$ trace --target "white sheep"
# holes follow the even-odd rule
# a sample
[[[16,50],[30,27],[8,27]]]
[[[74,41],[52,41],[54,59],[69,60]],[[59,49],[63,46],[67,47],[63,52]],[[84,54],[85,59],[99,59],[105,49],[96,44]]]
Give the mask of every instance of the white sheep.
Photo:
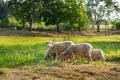
[[[68,47],[65,51],[61,53],[59,57],[61,58],[61,61],[63,61],[67,59],[71,59],[69,60],[73,62],[76,58],[77,59],[81,57],[87,58],[88,59],[88,63],[92,60],[91,57],[91,55],[92,45],[88,43],[78,43],[80,44],[75,44]]]
[[[53,42],[55,43],[51,42],[47,42],[48,46],[48,49],[46,54],[45,57],[46,60],[50,58],[52,55],[54,58],[54,60],[58,60],[58,55],[59,57],[60,53],[67,49],[69,46],[75,44],[71,41],[65,41],[61,42]]]
[[[104,62],[106,59],[104,55],[104,52],[100,49],[92,49],[91,58],[94,60],[102,60]]]

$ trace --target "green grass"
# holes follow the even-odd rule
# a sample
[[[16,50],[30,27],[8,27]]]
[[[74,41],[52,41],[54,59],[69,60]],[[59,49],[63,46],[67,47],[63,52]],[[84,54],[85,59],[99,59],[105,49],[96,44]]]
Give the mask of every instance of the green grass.
[[[94,48],[98,48],[102,49],[105,53],[105,55],[107,59],[107,61],[120,62],[120,37],[119,35],[116,35],[112,36],[74,36],[58,37],[60,38],[55,37],[51,38],[52,37],[29,37],[13,36],[0,36],[0,67],[12,67],[24,65],[30,65],[34,63],[36,64],[39,63],[43,64],[47,62],[44,60],[44,56],[46,52],[47,48],[47,45],[44,43],[47,41],[59,41],[70,40],[76,43],[87,42],[91,43],[92,44]]]

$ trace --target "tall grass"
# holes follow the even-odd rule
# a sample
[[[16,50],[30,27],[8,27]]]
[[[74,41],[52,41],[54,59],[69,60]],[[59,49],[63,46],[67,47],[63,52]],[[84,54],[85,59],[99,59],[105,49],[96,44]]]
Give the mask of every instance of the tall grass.
[[[46,52],[47,48],[46,41],[60,41],[71,40],[76,43],[87,42],[91,43],[92,44],[94,48],[98,48],[102,49],[105,53],[105,55],[108,61],[120,62],[120,36],[115,35],[113,36],[72,36],[58,37],[60,38],[55,37],[51,38],[52,37],[28,37],[12,36],[0,36],[0,67],[13,67],[23,65],[30,65],[34,63],[39,63],[43,64],[45,63],[44,56]]]

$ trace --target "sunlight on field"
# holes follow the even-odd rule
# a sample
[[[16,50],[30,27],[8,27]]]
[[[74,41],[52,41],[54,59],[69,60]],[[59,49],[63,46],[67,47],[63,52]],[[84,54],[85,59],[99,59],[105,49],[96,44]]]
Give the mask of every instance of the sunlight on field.
[[[9,45],[20,45],[18,44],[24,45],[28,45],[26,44],[31,45],[32,45],[40,43],[45,43],[47,41],[53,41],[54,42],[59,41],[70,40],[76,43],[85,42],[120,42],[120,36],[118,35],[114,35],[116,36],[74,36],[76,37],[72,36],[67,36],[60,38],[61,37],[57,38],[53,37],[54,38],[48,37],[27,37],[13,36],[0,36],[0,42],[1,44],[0,45],[4,45],[2,46]]]

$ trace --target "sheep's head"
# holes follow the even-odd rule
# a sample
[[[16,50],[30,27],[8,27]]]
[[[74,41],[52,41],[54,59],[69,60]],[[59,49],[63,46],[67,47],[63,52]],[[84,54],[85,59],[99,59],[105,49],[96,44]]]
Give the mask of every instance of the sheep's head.
[[[48,49],[45,55],[44,59],[47,60],[51,58],[51,57],[55,57],[55,53],[53,52],[49,49]]]
[[[48,45],[48,49],[45,55],[44,59],[47,60],[51,58],[52,57],[56,58],[55,57],[55,54],[53,50],[54,47],[53,42],[50,41],[45,43]]]
[[[49,48],[53,43],[52,41],[49,41],[47,42],[46,43]]]

